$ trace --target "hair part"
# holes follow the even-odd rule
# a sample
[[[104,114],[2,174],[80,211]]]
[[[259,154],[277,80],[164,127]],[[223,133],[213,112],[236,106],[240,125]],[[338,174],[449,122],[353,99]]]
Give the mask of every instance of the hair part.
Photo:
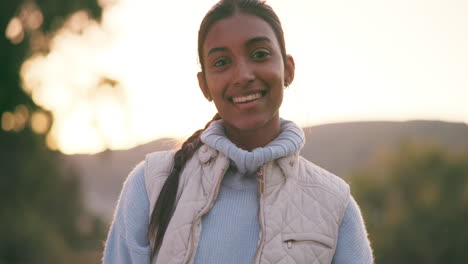
[[[181,147],[174,155],[174,165],[163,186],[151,214],[148,232],[148,239],[154,241],[152,252],[152,259],[160,248],[175,207],[175,203],[180,177],[187,161],[191,159],[193,155],[203,144],[200,139],[200,136],[203,132],[212,122],[222,118],[217,114],[206,124],[205,128],[197,131],[184,142]],[[232,16],[238,13],[244,13],[256,16],[267,22],[272,28],[278,40],[285,65],[287,60],[284,36],[283,30],[280,21],[278,17],[271,7],[261,0],[221,0],[208,11],[201,23],[198,35],[198,54],[202,72],[204,72],[203,47],[208,32],[215,23],[221,20]]]

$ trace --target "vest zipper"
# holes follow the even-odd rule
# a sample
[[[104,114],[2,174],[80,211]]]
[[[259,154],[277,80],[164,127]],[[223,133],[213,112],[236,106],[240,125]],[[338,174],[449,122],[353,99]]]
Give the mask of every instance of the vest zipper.
[[[205,209],[197,215],[192,223],[191,230],[191,240],[190,247],[187,259],[186,258],[185,264],[192,263],[192,255],[194,251],[195,243],[194,237],[195,229],[195,223],[197,223],[200,219],[203,216],[211,210],[216,200],[219,193],[220,188],[222,180],[223,179],[226,172],[229,167],[225,167],[227,168],[223,169],[222,174],[218,179],[216,186],[215,193],[214,193],[209,205],[205,207]]]
[[[263,229],[264,231],[264,223],[263,208],[263,204],[264,182],[265,182],[264,175],[264,170],[263,166],[262,166],[257,173],[257,180],[259,184],[258,187],[259,191],[259,202],[258,219],[260,226],[260,237],[257,249],[255,255],[254,259],[254,263],[260,263],[260,252],[263,246],[264,234]]]

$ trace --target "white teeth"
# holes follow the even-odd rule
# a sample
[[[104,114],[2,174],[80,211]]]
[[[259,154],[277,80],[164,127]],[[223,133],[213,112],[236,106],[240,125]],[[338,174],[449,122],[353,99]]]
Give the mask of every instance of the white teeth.
[[[245,96],[237,97],[233,97],[232,99],[234,103],[243,103],[248,101],[252,101],[258,99],[262,97],[261,93],[255,93],[257,94],[253,94]]]

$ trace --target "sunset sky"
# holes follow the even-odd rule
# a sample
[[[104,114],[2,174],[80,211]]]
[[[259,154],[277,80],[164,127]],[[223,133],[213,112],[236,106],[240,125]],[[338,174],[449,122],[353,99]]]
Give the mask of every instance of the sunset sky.
[[[431,119],[468,123],[468,0],[357,0],[351,1],[330,0],[326,1],[270,0],[268,2],[279,15],[284,27],[288,52],[294,56],[296,64],[296,76],[294,82],[286,91],[281,113],[282,117],[296,121],[301,127],[327,123],[369,120],[399,120]],[[84,11],[75,13],[52,38],[50,54],[34,55],[23,64],[21,74],[25,90],[31,93],[36,103],[53,112],[55,121],[49,136],[49,144],[65,153],[95,153],[103,150],[128,148],[163,137],[184,138],[202,126],[215,114],[214,104],[206,102],[198,87],[196,74],[199,70],[196,48],[198,26],[205,13],[216,1],[183,1],[126,0],[114,1],[99,0],[104,7],[102,22],[91,20]]]

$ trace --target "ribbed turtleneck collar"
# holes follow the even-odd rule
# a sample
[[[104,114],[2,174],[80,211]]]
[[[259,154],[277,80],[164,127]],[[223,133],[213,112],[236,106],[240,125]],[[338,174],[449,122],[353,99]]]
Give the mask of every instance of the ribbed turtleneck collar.
[[[233,161],[238,171],[243,174],[250,174],[254,173],[264,164],[270,161],[299,151],[303,146],[305,142],[304,133],[294,122],[282,119],[281,118],[280,130],[280,134],[272,141],[264,147],[260,147],[249,151],[244,150],[238,147],[226,137],[222,120],[214,121],[201,135],[202,142],[221,152]]]

